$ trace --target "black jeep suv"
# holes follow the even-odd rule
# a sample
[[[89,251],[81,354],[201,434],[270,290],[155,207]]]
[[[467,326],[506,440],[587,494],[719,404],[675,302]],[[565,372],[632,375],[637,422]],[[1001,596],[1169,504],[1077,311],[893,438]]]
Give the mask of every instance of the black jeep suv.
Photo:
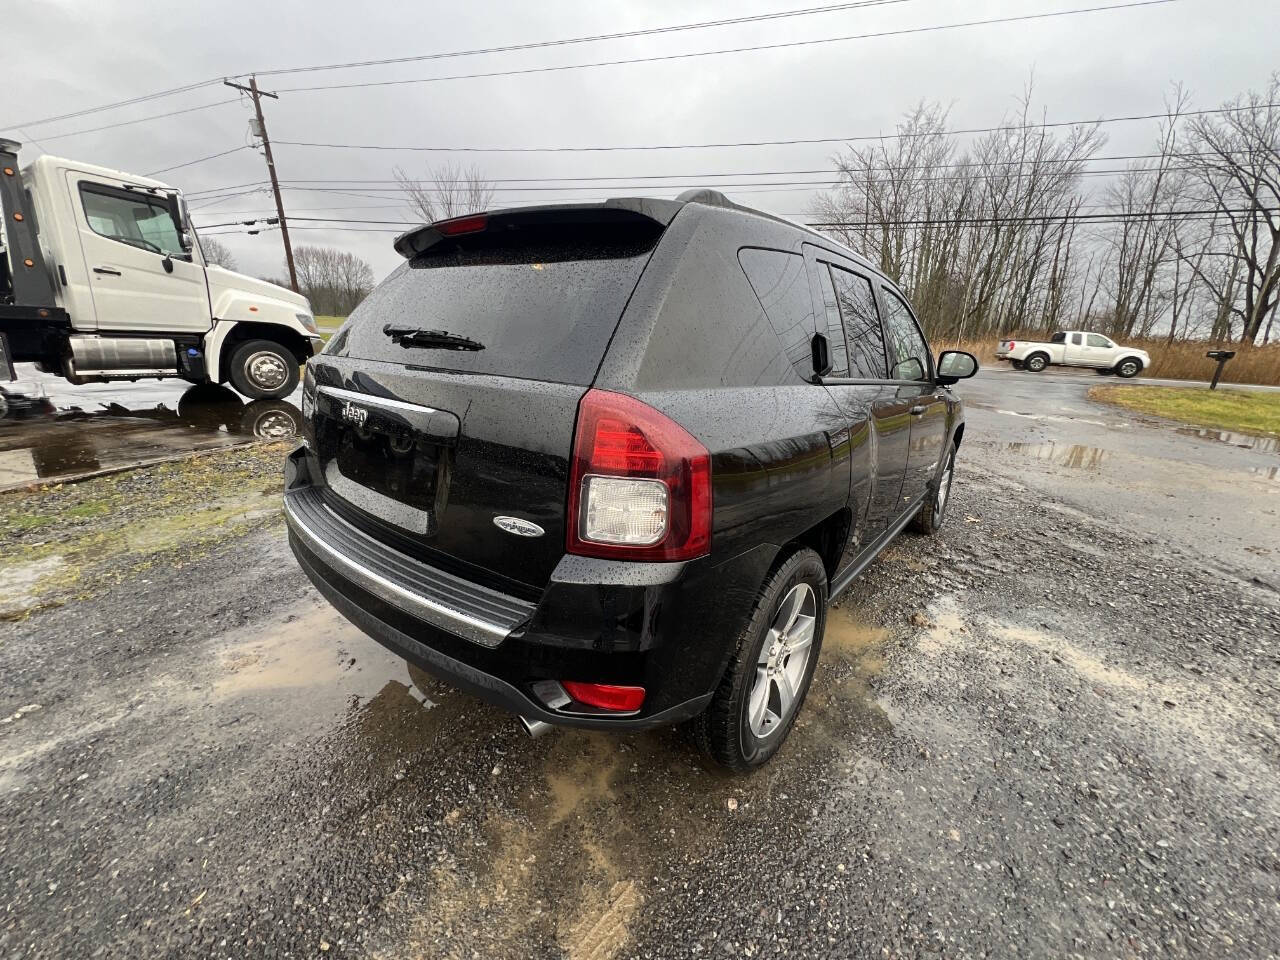
[[[817,664],[828,602],[908,523],[928,535],[943,519],[963,427],[960,402],[947,387],[978,369],[968,353],[944,352],[936,365],[903,294],[864,259],[817,233],[702,190],[676,200],[620,199],[598,204],[512,209],[439,222],[404,233],[394,244],[406,261],[365,300],[307,369],[303,391],[304,443],[288,460],[285,505],[293,552],[314,584],[350,621],[413,663],[521,716],[532,731],[547,724],[628,729],[689,721],[710,756],[736,770],[765,762],[788,734]]]

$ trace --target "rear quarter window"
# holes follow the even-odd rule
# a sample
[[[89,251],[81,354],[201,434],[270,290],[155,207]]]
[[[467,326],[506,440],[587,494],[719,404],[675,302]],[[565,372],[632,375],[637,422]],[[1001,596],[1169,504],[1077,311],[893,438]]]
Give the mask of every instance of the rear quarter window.
[[[738,254],[738,260],[780,343],[786,359],[803,379],[809,379],[813,373],[811,340],[816,332],[816,322],[804,259],[798,254],[759,248],[742,248]]]

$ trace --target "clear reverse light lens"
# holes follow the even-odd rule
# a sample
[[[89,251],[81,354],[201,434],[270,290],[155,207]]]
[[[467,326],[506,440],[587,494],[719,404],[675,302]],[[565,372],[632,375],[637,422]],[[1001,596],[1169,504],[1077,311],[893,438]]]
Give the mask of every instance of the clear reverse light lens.
[[[659,542],[666,534],[669,511],[667,485],[660,480],[589,476],[584,479],[585,492],[581,530],[582,539],[600,543],[636,546],[644,546]]]

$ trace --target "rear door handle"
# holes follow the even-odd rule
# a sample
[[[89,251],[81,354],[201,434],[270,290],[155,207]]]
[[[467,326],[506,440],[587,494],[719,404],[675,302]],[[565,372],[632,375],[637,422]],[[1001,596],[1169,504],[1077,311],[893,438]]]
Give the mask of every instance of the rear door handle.
[[[921,416],[927,411],[927,405],[918,405],[910,408],[909,412],[911,416]]]
[[[101,266],[92,268],[94,273],[98,274],[116,276],[120,276],[122,275],[120,271],[109,267],[99,267]]]

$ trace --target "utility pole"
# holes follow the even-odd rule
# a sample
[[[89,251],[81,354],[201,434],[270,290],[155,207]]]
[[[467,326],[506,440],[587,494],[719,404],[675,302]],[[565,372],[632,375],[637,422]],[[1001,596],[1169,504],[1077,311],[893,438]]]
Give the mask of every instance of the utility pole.
[[[250,94],[253,100],[258,127],[258,134],[262,140],[267,166],[274,195],[291,286],[294,292],[299,292],[295,265],[288,230],[287,222],[261,103],[261,96],[279,99],[276,93],[260,91],[256,82],[256,76],[251,76],[249,87],[224,79],[225,85]]]

